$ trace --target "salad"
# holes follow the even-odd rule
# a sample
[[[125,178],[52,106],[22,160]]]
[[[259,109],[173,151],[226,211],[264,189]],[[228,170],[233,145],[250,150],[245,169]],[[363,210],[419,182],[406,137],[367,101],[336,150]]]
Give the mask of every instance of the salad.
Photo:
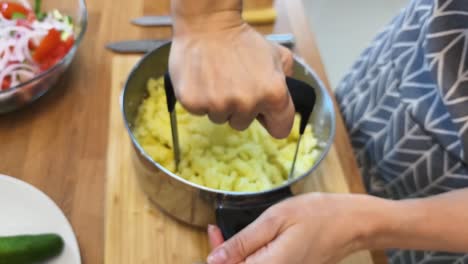
[[[52,67],[62,59],[74,45],[75,41],[73,32],[74,30],[74,25],[70,16],[66,16],[55,10],[45,13],[41,12],[41,0],[35,0],[34,8],[32,8],[27,0],[21,0],[18,2],[12,2],[0,0],[0,91],[7,90],[31,79],[42,72],[46,71]]]

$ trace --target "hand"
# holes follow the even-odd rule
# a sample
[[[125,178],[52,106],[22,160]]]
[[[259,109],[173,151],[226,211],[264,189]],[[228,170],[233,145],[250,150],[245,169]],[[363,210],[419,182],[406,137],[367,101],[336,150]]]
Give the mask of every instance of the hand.
[[[223,243],[223,239],[220,230],[216,227],[210,226],[208,230],[211,246],[215,249],[208,258],[208,264],[255,264],[259,263],[280,264],[286,263],[291,264],[301,264],[308,263],[321,264],[336,263],[349,254],[364,248],[371,228],[368,221],[372,215],[373,210],[379,206],[375,203],[382,200],[373,197],[358,195],[308,194],[289,199],[270,208],[254,222],[231,239]]]
[[[194,19],[187,21],[183,19],[176,19],[174,35],[169,60],[169,68],[177,99],[189,112],[199,115],[207,115],[214,123],[223,123],[228,122],[234,129],[243,130],[247,128],[253,120],[257,118],[273,137],[282,138],[288,136],[292,127],[295,109],[287,89],[285,81],[285,74],[291,74],[293,59],[289,50],[269,42],[241,19],[234,11],[205,16],[202,20]]]

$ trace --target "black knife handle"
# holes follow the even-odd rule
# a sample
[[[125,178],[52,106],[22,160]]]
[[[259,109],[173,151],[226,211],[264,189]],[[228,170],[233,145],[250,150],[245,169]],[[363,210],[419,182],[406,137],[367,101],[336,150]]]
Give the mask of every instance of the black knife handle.
[[[295,107],[295,111],[301,115],[300,128],[300,134],[303,134],[308,123],[310,117],[315,105],[316,99],[316,94],[314,88],[308,84],[304,82],[290,77],[286,77],[286,83],[291,97]],[[171,79],[168,71],[164,76],[164,83],[166,94],[167,103],[168,111],[171,112],[175,109],[176,99]]]

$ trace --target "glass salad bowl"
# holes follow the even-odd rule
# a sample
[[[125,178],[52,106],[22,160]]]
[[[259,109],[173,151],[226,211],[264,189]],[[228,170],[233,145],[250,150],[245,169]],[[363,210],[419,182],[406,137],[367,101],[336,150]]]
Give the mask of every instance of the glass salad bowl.
[[[87,12],[85,0],[71,0],[67,1],[53,0],[0,0],[0,22],[5,26],[0,26],[0,114],[14,111],[27,105],[39,98],[52,88],[69,66],[73,59],[85,33],[87,25]],[[17,47],[21,47],[20,55],[11,51],[7,60],[4,54]],[[59,26],[68,24],[73,26],[61,30]],[[42,32],[43,36],[36,35],[35,29]],[[15,39],[10,37],[17,33]],[[4,48],[9,45],[15,48]],[[22,23],[31,23],[26,26]],[[2,52],[2,42],[4,43]],[[58,46],[53,46],[55,42]]]

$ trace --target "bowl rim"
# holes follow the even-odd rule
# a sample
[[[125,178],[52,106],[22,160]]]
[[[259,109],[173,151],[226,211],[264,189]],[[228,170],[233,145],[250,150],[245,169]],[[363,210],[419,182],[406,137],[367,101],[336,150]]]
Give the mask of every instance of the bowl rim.
[[[58,62],[53,66],[47,70],[42,72],[30,79],[17,85],[2,91],[0,91],[0,95],[13,92],[31,84],[37,81],[59,69],[70,57],[74,56],[74,54],[81,43],[84,37],[88,24],[88,14],[86,2],[85,0],[78,0],[79,2],[82,19],[82,21],[80,24],[81,29],[79,34],[76,39],[72,47],[64,57]]]
[[[120,95],[119,101],[124,124],[134,146],[133,151],[138,151],[140,155],[144,157],[151,164],[171,178],[198,190],[201,190],[219,195],[242,197],[243,196],[254,196],[272,193],[288,188],[297,182],[311,175],[323,161],[329,152],[334,142],[336,134],[336,112],[334,104],[329,91],[317,74],[305,61],[305,60],[296,54],[293,54],[294,62],[302,66],[307,73],[317,82],[317,87],[321,92],[323,97],[324,105],[329,104],[331,124],[328,138],[319,157],[311,168],[301,175],[291,180],[286,180],[284,183],[273,188],[255,192],[244,192],[228,191],[210,188],[190,181],[172,172],[158,162],[154,161],[146,152],[136,139],[127,119],[124,108],[125,95],[132,77],[137,72],[144,62],[160,49],[171,45],[171,41],[169,41],[164,43],[157,48],[142,57],[133,68],[128,76],[123,89]]]

